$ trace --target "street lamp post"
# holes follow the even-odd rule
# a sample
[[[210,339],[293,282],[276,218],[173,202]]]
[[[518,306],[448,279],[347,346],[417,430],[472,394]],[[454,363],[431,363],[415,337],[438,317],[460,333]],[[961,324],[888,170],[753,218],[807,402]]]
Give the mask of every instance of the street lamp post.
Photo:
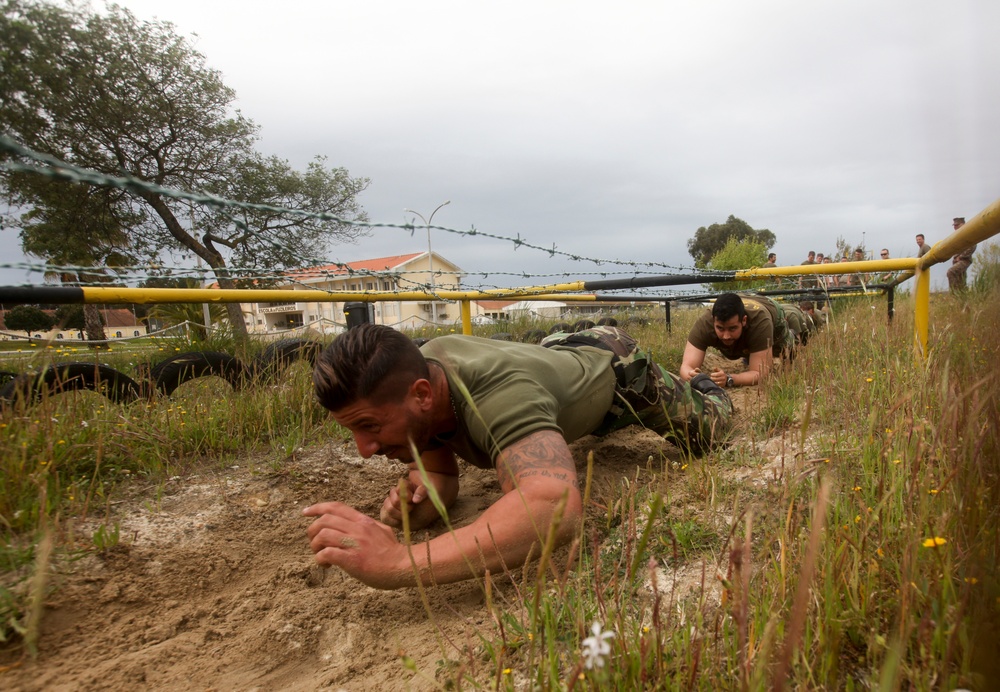
[[[435,286],[434,281],[434,277],[433,260],[431,244],[431,231],[430,227],[435,214],[443,207],[450,204],[450,200],[442,203],[433,210],[427,219],[419,213],[410,209],[404,209],[404,212],[412,213],[420,218],[425,224],[427,232],[428,252],[428,258],[430,277],[431,311],[431,320],[435,325],[437,321],[436,303],[433,295]]]

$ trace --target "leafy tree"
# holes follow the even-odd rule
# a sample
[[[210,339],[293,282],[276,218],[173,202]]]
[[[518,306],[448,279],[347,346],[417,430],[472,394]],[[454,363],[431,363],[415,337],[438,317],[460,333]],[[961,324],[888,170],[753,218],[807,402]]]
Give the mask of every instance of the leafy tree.
[[[30,336],[32,331],[46,331],[52,328],[55,323],[53,317],[36,306],[30,305],[18,305],[9,310],[4,317],[6,328],[13,330],[24,330]]]
[[[742,240],[735,237],[730,237],[725,246],[708,261],[706,268],[713,270],[738,270],[761,266],[766,263],[769,247],[762,242],[754,240]],[[756,281],[743,281],[721,282],[711,284],[712,288],[717,291],[748,290],[758,289],[767,286],[767,279]]]
[[[738,240],[750,240],[762,243],[767,251],[776,243],[776,237],[770,230],[764,229],[755,230],[745,221],[737,217],[730,215],[724,224],[713,224],[707,227],[700,227],[692,238],[688,240],[688,250],[698,267],[705,267],[711,258],[721,251],[732,237]]]
[[[63,8],[32,0],[5,0],[0,21],[0,49],[4,68],[0,73],[0,118],[5,130],[33,148],[73,164],[115,176],[127,175],[153,185],[183,189],[274,207],[281,206],[357,220],[365,220],[356,196],[368,186],[368,179],[353,178],[343,168],[327,168],[325,159],[317,158],[301,173],[279,157],[264,157],[253,149],[258,127],[232,107],[236,94],[169,23],[137,20],[128,10],[112,5],[105,16],[74,6]],[[164,250],[200,257],[210,266],[222,289],[238,286],[230,265],[279,271],[321,257],[330,241],[350,241],[366,233],[358,226],[266,211],[207,206],[195,217],[192,205],[145,186],[125,191],[105,191],[100,199],[105,215],[127,231],[127,247],[111,243],[122,256],[158,263]],[[2,182],[14,206],[35,209],[52,205],[51,180],[32,173],[5,173]],[[226,306],[234,332],[247,333],[238,304]],[[23,228],[33,222],[22,215],[18,223]],[[62,233],[77,233],[64,225]]]
[[[127,228],[141,221],[141,217],[116,203],[125,193],[119,190],[63,183],[43,179],[35,181],[36,206],[21,215],[21,233],[22,247],[26,253],[40,257],[59,267],[59,271],[49,272],[46,278],[72,285],[109,283],[116,268],[136,262],[136,256],[131,248]],[[84,323],[80,328],[85,330],[89,341],[104,341],[104,323],[97,305],[87,304],[80,308]]]

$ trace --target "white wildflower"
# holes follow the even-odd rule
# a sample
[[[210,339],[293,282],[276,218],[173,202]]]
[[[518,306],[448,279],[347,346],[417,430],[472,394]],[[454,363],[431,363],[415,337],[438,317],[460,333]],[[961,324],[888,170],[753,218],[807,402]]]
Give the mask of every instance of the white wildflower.
[[[615,633],[611,631],[602,632],[602,627],[600,623],[595,621],[591,629],[593,636],[585,638],[582,643],[582,655],[587,669],[590,669],[603,667],[605,657],[609,656],[611,650],[607,640],[615,637]]]

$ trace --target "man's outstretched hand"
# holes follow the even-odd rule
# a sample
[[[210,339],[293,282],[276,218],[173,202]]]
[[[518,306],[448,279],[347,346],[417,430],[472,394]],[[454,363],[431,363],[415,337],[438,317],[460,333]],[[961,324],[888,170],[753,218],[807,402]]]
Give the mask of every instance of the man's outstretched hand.
[[[307,530],[311,548],[318,564],[338,567],[353,577],[372,587],[383,589],[391,589],[415,583],[406,549],[396,538],[392,528],[342,503],[327,502],[310,506],[303,510],[303,516],[316,517]]]

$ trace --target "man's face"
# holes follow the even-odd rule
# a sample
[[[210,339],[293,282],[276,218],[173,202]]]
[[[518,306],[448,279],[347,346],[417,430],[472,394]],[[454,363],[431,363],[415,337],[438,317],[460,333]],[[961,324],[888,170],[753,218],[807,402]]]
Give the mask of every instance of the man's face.
[[[919,235],[917,236],[916,237],[916,242],[918,246],[918,247],[922,247],[924,244],[924,236],[920,235]]]
[[[409,394],[400,402],[389,402],[377,405],[367,400],[361,400],[333,412],[334,419],[353,434],[359,453],[366,459],[378,454],[407,463],[413,462],[410,443],[411,439],[419,451],[426,451],[430,437],[426,417],[414,396]]]
[[[739,339],[746,324],[747,316],[740,318],[737,314],[727,320],[721,321],[715,317],[714,322],[714,326],[715,332],[720,341],[727,347],[731,347]]]
[[[854,250],[854,257],[856,261],[860,261],[864,259],[864,255],[862,251],[858,250]]]

